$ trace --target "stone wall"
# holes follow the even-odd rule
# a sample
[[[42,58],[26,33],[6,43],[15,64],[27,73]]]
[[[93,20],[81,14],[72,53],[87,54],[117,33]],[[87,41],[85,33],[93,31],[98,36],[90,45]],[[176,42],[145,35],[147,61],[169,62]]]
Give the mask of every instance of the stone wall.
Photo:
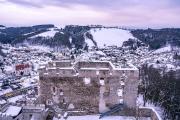
[[[126,75],[128,76],[125,81],[124,94],[124,105],[128,107],[129,108],[136,108],[136,101],[138,93],[138,88],[139,80],[138,82],[139,76],[139,75],[138,71],[126,71]]]
[[[14,118],[15,117],[8,116],[4,114],[0,114],[0,120],[23,120],[23,117],[21,113],[19,116],[18,116]]]
[[[57,62],[57,63],[52,63],[48,65],[52,67],[49,67],[40,69],[39,93],[39,97],[40,103],[47,104],[57,105],[63,108],[63,109],[67,109],[70,104],[74,107],[74,110],[80,110],[89,111],[89,113],[97,113],[100,106],[99,102],[103,100],[106,107],[111,107],[116,104],[123,103],[125,108],[129,108],[136,109],[136,102],[138,87],[139,71],[135,69],[117,69],[109,62],[79,62],[73,64],[69,62]],[[90,78],[90,84],[85,84],[84,78]],[[120,89],[122,89],[122,95],[119,96],[117,92]],[[101,91],[104,91],[100,96],[100,87],[104,86]],[[104,85],[100,84],[100,81],[104,81]],[[56,67],[55,68],[56,64],[62,67]]]
[[[48,116],[47,110],[44,105],[29,105],[27,106],[23,106],[22,114],[23,118],[23,120],[33,120],[31,119],[36,120],[46,120],[47,114]]]
[[[142,117],[151,117],[151,120],[163,120],[159,117],[161,116],[157,116],[159,115],[155,112],[155,110],[151,108],[140,108],[139,111],[139,116]]]
[[[109,66],[109,62],[79,62],[76,64],[80,67],[78,68],[109,68],[110,64]]]
[[[151,120],[161,120],[163,119],[159,117],[161,116],[157,116],[159,115],[155,112],[155,110],[151,108],[150,108],[143,107],[139,108],[139,110],[135,109],[124,108],[123,110],[113,114],[111,115],[118,116],[133,116],[139,118],[140,117],[144,117],[151,118]]]
[[[91,78],[91,82],[89,85],[85,85],[83,78],[79,77],[67,78],[69,77],[63,78],[41,78],[43,77],[39,78],[44,80],[40,83],[41,90],[40,88],[40,99],[41,103],[47,104],[48,99],[49,100],[53,102],[53,103],[65,108],[61,108],[63,109],[67,109],[70,104],[73,104],[76,110],[87,111],[94,113],[97,113],[98,111],[99,99],[99,86],[97,82],[97,78]],[[63,106],[63,104],[66,104],[66,106]]]

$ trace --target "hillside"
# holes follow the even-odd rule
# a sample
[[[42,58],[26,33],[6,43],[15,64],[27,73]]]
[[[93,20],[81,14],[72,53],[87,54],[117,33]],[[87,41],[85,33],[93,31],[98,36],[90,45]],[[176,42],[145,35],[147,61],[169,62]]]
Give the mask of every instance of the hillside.
[[[5,55],[4,54],[2,51],[2,47],[0,45],[0,57]]]
[[[164,109],[165,115],[172,119],[180,109],[180,91],[179,84],[180,73],[179,75],[180,67],[180,62],[179,33],[180,29],[165,29],[155,30],[151,29],[143,30],[128,30],[117,27],[89,26],[78,26],[70,25],[63,28],[58,28],[53,25],[36,25],[38,26],[24,27],[11,27],[9,28],[2,26],[0,32],[0,42],[4,43],[8,43],[11,45],[0,44],[0,63],[1,69],[3,65],[2,72],[5,68],[5,71],[9,71],[10,65],[13,66],[18,63],[30,61],[33,65],[35,74],[37,74],[36,70],[38,69],[39,64],[44,64],[52,60],[60,60],[64,59],[75,60],[79,60],[90,61],[95,60],[110,61],[114,62],[118,64],[123,68],[128,66],[127,62],[132,64],[137,67],[140,71],[140,76],[139,94],[144,96],[143,98],[146,103],[150,102]],[[4,77],[6,75],[4,74],[0,76],[0,77]],[[22,44],[26,44],[23,46],[18,46]],[[92,47],[96,49],[88,49]],[[61,54],[59,54],[61,50]]]
[[[166,46],[166,44],[171,44],[173,46],[180,46],[180,30],[178,27],[177,29],[173,28],[168,28],[164,29],[153,29],[139,30],[141,29],[137,30],[133,30],[130,32],[134,35],[133,36],[137,38],[144,43],[148,45],[149,45],[150,49],[156,49]]]
[[[48,31],[49,28],[53,28],[55,26],[53,25],[35,25],[37,26],[23,27],[8,27],[4,29],[0,29],[0,42],[6,44],[8,43],[11,44],[21,43],[22,42],[29,37],[36,35],[43,32]]]
[[[122,47],[123,43],[124,42],[131,38],[131,39],[135,39],[129,31],[116,28],[100,28],[102,29],[96,28],[94,28],[90,30],[90,34],[93,36],[93,40],[96,42],[98,47],[109,46],[117,45],[118,47]],[[91,43],[90,46],[92,45]]]
[[[1,25],[0,24],[0,29],[5,29],[5,26]]]
[[[3,43],[7,44],[7,43],[15,45],[20,43],[21,44],[25,42],[32,44],[39,45],[43,45],[53,47],[66,47],[70,48],[74,47],[78,49],[86,49],[90,48],[94,46],[100,48],[104,46],[111,46],[115,45],[119,47],[125,46],[129,46],[134,49],[135,49],[140,46],[145,46],[143,45],[149,46],[150,49],[158,49],[164,47],[168,45],[175,46],[180,46],[180,29],[169,28],[165,29],[147,29],[145,30],[141,29],[133,30],[129,30],[121,29],[117,27],[113,27],[93,26],[85,26],[69,25],[64,28],[65,29],[55,27],[55,26],[50,24],[48,25],[39,25],[27,27],[6,27],[2,25],[1,24],[0,35],[0,42]]]

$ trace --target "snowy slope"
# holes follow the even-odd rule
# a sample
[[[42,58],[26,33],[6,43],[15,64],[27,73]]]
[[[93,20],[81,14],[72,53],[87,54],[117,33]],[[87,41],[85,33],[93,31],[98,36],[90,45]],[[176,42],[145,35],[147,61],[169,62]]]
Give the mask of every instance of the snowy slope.
[[[33,49],[37,49],[37,50],[46,52],[47,51],[52,51],[52,48],[48,47],[49,46],[37,45],[28,45]]]
[[[85,36],[85,41],[88,45],[90,48],[94,46],[95,46],[92,40],[86,37]]]
[[[134,38],[132,34],[131,35],[130,31],[120,29],[114,28],[103,28],[101,29],[91,29],[90,32],[93,36],[94,40],[97,42],[97,46],[99,47],[103,47],[104,45],[109,46],[116,45],[120,47],[122,46],[123,42],[128,40],[130,38]],[[90,45],[92,46],[92,42]]]
[[[3,29],[7,28],[5,27],[0,27],[0,30]]]
[[[30,38],[39,37],[37,36],[44,37],[54,37],[54,35],[59,31],[52,29],[49,30],[49,31],[41,33]]]
[[[172,46],[168,45],[167,46],[160,48],[154,51],[153,53],[157,53],[170,52],[171,51],[171,47]]]

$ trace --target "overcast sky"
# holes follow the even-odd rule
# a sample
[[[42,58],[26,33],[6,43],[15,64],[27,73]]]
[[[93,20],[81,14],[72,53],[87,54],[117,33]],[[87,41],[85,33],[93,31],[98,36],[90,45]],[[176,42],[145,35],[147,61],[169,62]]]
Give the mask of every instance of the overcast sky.
[[[54,24],[59,26],[63,25],[72,24],[86,25],[91,24],[114,25],[122,26],[137,27],[154,27],[158,28],[167,27],[180,27],[180,0],[0,0],[0,24],[8,26],[24,26],[40,24]]]

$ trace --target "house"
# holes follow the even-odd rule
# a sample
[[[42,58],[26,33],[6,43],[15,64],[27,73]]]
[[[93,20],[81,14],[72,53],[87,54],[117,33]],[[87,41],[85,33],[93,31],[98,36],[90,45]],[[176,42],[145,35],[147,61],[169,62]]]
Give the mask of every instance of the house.
[[[15,72],[16,76],[19,76],[30,75],[31,69],[31,65],[28,63],[24,63],[26,64],[19,64],[15,65]]]
[[[48,113],[48,109],[46,109],[44,105],[26,105],[22,107],[20,106],[18,106],[7,104],[1,108],[0,109],[0,120],[46,120]]]

